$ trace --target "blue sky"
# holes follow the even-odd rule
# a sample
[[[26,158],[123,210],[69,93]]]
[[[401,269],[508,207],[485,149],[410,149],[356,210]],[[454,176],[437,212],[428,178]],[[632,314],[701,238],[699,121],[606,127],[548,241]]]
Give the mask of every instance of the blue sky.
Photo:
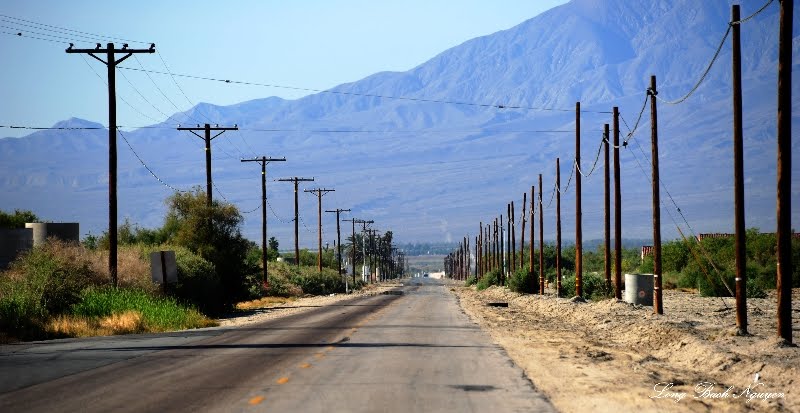
[[[63,52],[68,40],[42,36],[46,34],[87,41],[76,46],[91,47],[96,40],[80,38],[76,32],[57,33],[18,19],[100,35],[155,43],[160,55],[143,54],[127,60],[124,65],[164,71],[162,57],[172,72],[315,89],[324,89],[363,78],[378,71],[406,71],[447,49],[472,38],[507,29],[566,1],[562,0],[445,1],[441,0],[375,1],[360,0],[246,1],[217,2],[205,1],[164,1],[110,2],[88,1],[30,1],[10,0],[0,5],[0,31],[30,35],[55,40],[51,42],[0,34],[0,42],[4,63],[0,68],[0,125],[48,126],[73,116],[107,124],[106,67],[89,57]],[[177,79],[185,97],[168,76],[153,75],[153,81],[141,74],[126,72],[127,80],[117,74],[117,93],[131,105],[118,99],[118,124],[127,126],[148,125],[165,119],[166,115],[189,108],[191,103],[206,102],[223,105],[270,96],[297,98],[307,93],[284,89],[235,85],[183,79]],[[27,132],[2,129],[0,136],[21,136]],[[133,42],[130,47],[147,47]]]

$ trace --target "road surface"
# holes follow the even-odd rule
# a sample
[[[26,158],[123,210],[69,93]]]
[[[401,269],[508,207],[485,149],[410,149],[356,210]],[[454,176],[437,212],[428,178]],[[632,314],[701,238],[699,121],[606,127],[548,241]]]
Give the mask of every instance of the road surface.
[[[549,402],[537,391],[503,351],[461,311],[453,295],[439,279],[412,279],[388,294],[355,298],[282,318],[235,328],[215,328],[160,334],[74,339],[0,346],[0,412],[121,412],[208,412],[544,412],[555,411]]]

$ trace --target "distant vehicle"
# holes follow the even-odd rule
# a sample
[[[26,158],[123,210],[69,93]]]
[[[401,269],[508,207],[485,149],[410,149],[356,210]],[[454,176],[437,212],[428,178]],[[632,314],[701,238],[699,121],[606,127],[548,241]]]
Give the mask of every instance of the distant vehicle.
[[[423,277],[429,277],[429,275],[430,274],[427,273],[423,274]]]

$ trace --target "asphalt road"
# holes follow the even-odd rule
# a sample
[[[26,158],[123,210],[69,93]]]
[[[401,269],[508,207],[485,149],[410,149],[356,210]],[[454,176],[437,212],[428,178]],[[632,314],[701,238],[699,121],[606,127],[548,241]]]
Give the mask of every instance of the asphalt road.
[[[538,393],[505,353],[460,310],[455,298],[438,279],[412,279],[392,294],[356,298],[279,319],[237,328],[215,328],[163,334],[78,339],[0,346],[0,412],[109,412],[114,411],[195,412],[199,411],[244,412],[516,412],[555,411],[548,401]]]

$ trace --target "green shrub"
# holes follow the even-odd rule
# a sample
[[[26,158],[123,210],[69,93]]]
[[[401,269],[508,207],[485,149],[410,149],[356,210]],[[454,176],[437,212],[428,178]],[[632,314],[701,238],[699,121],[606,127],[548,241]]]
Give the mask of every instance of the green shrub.
[[[302,295],[303,292],[301,288],[292,283],[287,277],[281,274],[273,274],[275,273],[269,275],[268,288],[264,291],[265,295],[283,297],[294,297]]]
[[[469,277],[468,277],[466,281],[465,282],[465,286],[471,286],[476,284],[477,282],[477,277],[473,275]]]
[[[609,293],[606,289],[606,283],[603,275],[596,273],[584,273],[582,277],[583,298],[599,299],[608,297]],[[568,297],[575,296],[575,283],[576,279],[574,274],[570,274],[569,276],[564,276],[562,283],[562,295]]]
[[[518,269],[507,278],[507,287],[512,291],[520,293],[537,293],[539,290],[539,279],[525,267],[526,268]]]
[[[175,251],[177,269],[178,283],[169,286],[168,293],[176,297],[179,301],[195,307],[207,314],[218,314],[225,309],[225,300],[222,290],[222,283],[214,265],[204,258],[185,247],[171,244],[154,246],[139,245],[142,257],[149,262],[151,252],[163,251]]]
[[[316,268],[304,267],[299,272],[291,278],[292,283],[300,287],[304,294],[321,295],[326,295],[334,293],[345,293],[345,287],[343,279],[339,277],[338,273],[325,268],[320,273]]]
[[[107,283],[106,279],[92,269],[91,257],[85,254],[85,250],[77,245],[49,239],[44,245],[36,247],[18,257],[9,270],[0,275],[0,330],[11,332],[20,338],[35,339],[46,337],[42,325],[48,317],[67,312],[72,305],[79,302],[82,290],[91,285],[101,285]]]
[[[81,301],[72,306],[71,311],[73,315],[94,318],[99,318],[131,311],[140,312],[147,330],[158,331],[200,327],[208,324],[204,316],[196,310],[179,305],[175,299],[166,297],[155,297],[144,291],[132,289],[119,289],[111,287],[104,288],[91,288],[84,291],[81,297]]]
[[[82,290],[91,285],[100,285],[108,281],[92,269],[92,261],[80,246],[56,240],[48,240],[45,244],[28,251],[17,259],[8,273],[3,276],[8,278],[5,283],[13,292],[3,297],[11,297],[17,307],[31,309],[36,315],[41,317],[53,314],[59,314],[68,310],[71,305],[79,301]]]
[[[490,271],[483,276],[477,283],[477,290],[483,290],[493,285],[501,285],[501,273],[499,269],[494,270]]]

